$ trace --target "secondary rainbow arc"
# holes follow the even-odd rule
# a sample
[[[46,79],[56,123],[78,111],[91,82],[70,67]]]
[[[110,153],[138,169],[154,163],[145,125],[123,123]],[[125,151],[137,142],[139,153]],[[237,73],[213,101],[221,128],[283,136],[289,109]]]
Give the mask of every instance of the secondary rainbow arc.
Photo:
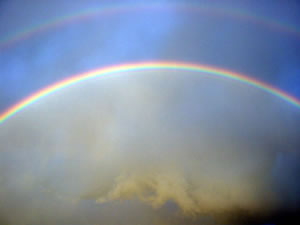
[[[194,64],[179,62],[144,62],[140,63],[125,64],[114,66],[95,69],[90,71],[74,75],[69,78],[53,84],[42,89],[38,91],[26,98],[9,108],[7,110],[0,114],[0,125],[9,118],[35,102],[57,91],[80,82],[94,78],[104,76],[115,74],[121,72],[142,70],[161,69],[171,69],[180,70],[201,72],[213,76],[226,78],[244,83],[255,87],[265,91],[286,101],[291,104],[300,109],[300,100],[270,85],[263,82],[247,76],[227,70],[204,65]]]
[[[162,4],[156,3],[155,2],[150,4],[136,4],[132,5],[124,4],[107,5],[99,8],[100,7],[89,8],[79,11],[63,15],[53,18],[42,23],[36,24],[28,27],[15,33],[9,34],[6,36],[0,37],[0,49],[3,48],[8,47],[9,45],[27,38],[32,36],[36,34],[47,30],[51,28],[58,27],[72,22],[79,21],[92,18],[96,16],[114,14],[112,13],[130,12],[131,10],[135,11],[145,9],[163,9]],[[264,25],[271,28],[280,30],[294,35],[300,38],[300,31],[298,26],[283,23],[274,19],[268,18],[263,17],[246,11],[238,8],[231,8],[222,7],[216,8],[212,6],[208,6],[192,3],[188,5],[177,2],[173,4],[169,4],[169,7],[177,7],[177,9],[189,10],[193,12],[201,12],[209,11],[213,14],[232,16],[240,19],[244,19],[255,23]]]

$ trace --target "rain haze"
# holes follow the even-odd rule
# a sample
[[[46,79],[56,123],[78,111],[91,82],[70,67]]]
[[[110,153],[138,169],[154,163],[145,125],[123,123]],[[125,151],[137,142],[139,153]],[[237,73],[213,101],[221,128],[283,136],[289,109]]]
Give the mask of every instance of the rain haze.
[[[159,225],[189,224],[212,225],[242,225],[299,224],[300,189],[300,4],[296,1],[106,1],[49,1],[1,0],[0,8],[0,225],[17,224],[50,225],[54,224]],[[69,78],[98,70],[99,76],[75,81]],[[65,79],[70,79],[58,89],[52,85]],[[38,91],[46,87],[52,87],[51,91],[42,93]],[[31,101],[24,101],[35,92],[37,96]],[[15,111],[8,110],[19,103]]]

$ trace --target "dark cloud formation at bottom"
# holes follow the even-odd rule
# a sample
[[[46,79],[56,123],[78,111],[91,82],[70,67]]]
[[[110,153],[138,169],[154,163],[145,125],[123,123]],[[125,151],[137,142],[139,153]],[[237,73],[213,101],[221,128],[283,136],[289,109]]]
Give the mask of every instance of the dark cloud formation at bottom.
[[[298,137],[300,121],[299,111],[287,103],[261,90],[227,79],[213,78],[202,73],[167,70],[152,70],[126,73],[87,81],[53,94],[30,106],[1,125],[0,130],[0,216],[3,224],[158,224],[166,225],[171,224],[264,224],[268,223],[285,224],[293,219],[297,219],[300,201],[299,192],[299,142]]]

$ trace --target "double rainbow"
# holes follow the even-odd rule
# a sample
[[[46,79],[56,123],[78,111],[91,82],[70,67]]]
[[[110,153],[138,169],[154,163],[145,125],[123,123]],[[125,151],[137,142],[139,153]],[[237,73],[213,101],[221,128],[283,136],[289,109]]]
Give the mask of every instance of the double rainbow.
[[[191,71],[199,72],[216,77],[221,77],[244,83],[262,90],[280,98],[293,105],[300,109],[300,101],[294,97],[272,86],[245,75],[240,74],[230,71],[209,66],[185,63],[177,62],[144,62],[140,63],[137,63],[120,65],[103,68],[99,68],[91,71],[74,75],[66,79],[51,85],[40,90],[16,104],[9,108],[0,115],[0,125],[9,118],[35,102],[55,92],[60,90],[87,80],[103,76],[111,75],[122,72],[126,72],[144,70],[148,70],[161,69]]]

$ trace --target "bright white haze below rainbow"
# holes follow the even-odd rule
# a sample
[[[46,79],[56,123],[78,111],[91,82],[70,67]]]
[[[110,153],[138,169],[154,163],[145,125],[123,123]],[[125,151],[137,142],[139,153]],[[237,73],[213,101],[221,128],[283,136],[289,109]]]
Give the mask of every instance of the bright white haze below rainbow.
[[[253,86],[226,78],[217,78],[202,72],[164,69],[119,72],[112,76],[104,76],[81,82],[53,93],[26,107],[0,125],[0,225],[14,224],[131,225],[222,224],[237,225],[289,224],[281,222],[286,215],[293,217],[299,212],[300,196],[300,137],[300,110],[292,104]],[[300,5],[295,1],[284,2],[280,1],[255,3],[251,1],[200,1],[189,3],[185,1],[158,1],[147,8],[148,1],[125,1],[112,3],[108,1],[46,1],[0,0],[0,112],[42,88],[75,74],[83,73],[93,69],[138,62],[173,61],[206,65],[247,75],[300,98],[300,12]],[[54,25],[8,44],[2,43],[39,24],[47,24],[47,21],[59,21]],[[94,8],[108,10],[99,15],[63,23],[62,16],[79,14]]]

